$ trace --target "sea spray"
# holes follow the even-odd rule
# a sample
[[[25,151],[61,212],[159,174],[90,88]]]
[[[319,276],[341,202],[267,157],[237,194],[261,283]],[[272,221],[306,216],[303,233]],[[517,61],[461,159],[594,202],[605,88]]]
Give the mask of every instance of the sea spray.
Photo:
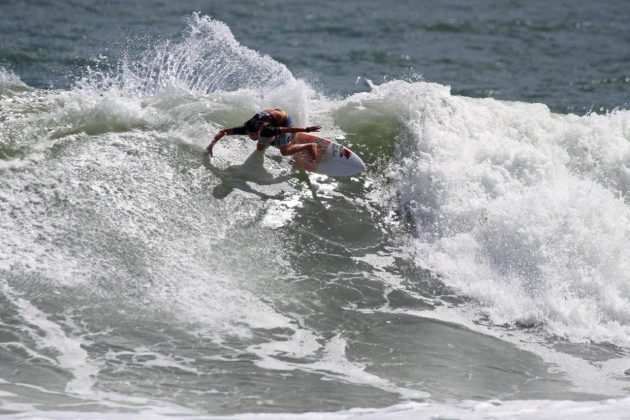
[[[150,47],[139,57],[125,57],[113,69],[105,70],[98,68],[90,69],[76,82],[76,86],[85,91],[104,92],[118,92],[123,95],[144,99],[193,96],[198,98],[212,94],[214,103],[221,97],[224,108],[232,102],[234,107],[249,109],[247,116],[262,107],[281,107],[288,110],[300,122],[306,118],[306,105],[309,98],[315,93],[304,81],[296,79],[285,66],[269,57],[241,45],[234,37],[229,28],[223,23],[197,13],[188,18],[188,27],[179,40],[168,40]]]

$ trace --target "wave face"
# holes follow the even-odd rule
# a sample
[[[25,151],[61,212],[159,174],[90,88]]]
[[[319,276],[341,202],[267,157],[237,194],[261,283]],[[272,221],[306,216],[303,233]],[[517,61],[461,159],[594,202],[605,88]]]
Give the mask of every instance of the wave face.
[[[156,45],[138,58],[125,57],[114,71],[90,70],[69,90],[30,89],[12,71],[0,70],[0,345],[0,400],[8,411],[41,413],[76,407],[103,412],[117,411],[151,415],[340,410],[350,407],[387,407],[404,401],[547,397],[571,399],[619,395],[626,382],[588,362],[593,359],[613,369],[630,344],[627,191],[630,184],[627,111],[581,116],[553,114],[543,105],[452,96],[448,87],[421,81],[392,81],[343,99],[328,99],[289,72],[284,65],[237,43],[226,24],[193,14],[181,39]],[[204,147],[218,129],[239,124],[260,109],[272,106],[289,110],[298,125],[316,123],[325,127],[324,136],[338,136],[368,163],[368,172],[359,178],[333,179],[296,173],[276,151],[253,152],[253,143],[239,137],[222,139],[211,162],[202,157]],[[522,349],[513,342],[542,340],[544,345]],[[558,342],[578,347],[555,351]]]

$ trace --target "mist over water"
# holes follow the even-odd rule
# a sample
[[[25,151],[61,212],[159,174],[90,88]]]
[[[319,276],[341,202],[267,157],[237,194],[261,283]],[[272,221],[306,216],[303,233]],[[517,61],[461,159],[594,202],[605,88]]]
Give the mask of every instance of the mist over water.
[[[625,109],[580,115],[553,113],[547,105],[458,95],[446,85],[413,77],[381,82],[365,80],[366,91],[333,98],[274,58],[240,43],[227,24],[200,13],[189,15],[183,33],[148,44],[142,54],[122,56],[116,64],[89,66],[68,88],[29,87],[11,67],[0,69],[0,354],[2,414],[70,412],[101,413],[120,412],[158,415],[327,412],[359,408],[383,409],[403,403],[434,404],[441,409],[462,400],[544,400],[548,399],[591,400],[626,396],[630,323],[629,239],[630,113]],[[256,153],[252,142],[236,136],[219,142],[212,161],[202,157],[206,144],[219,128],[240,124],[262,107],[286,108],[298,125],[321,124],[324,136],[337,137],[365,160],[369,170],[359,177],[333,179],[296,172],[276,150]]]

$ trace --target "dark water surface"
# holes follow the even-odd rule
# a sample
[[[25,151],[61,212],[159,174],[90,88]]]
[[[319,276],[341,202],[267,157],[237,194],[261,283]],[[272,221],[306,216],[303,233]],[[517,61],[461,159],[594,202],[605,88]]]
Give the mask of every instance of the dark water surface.
[[[582,2],[560,1],[487,1],[479,2],[402,0],[388,3],[376,0],[339,2],[327,1],[184,1],[178,2],[138,1],[134,2],[108,1],[98,5],[79,1],[5,1],[0,4],[0,60],[33,87],[68,87],[75,76],[88,66],[93,66],[105,55],[113,63],[126,54],[136,55],[145,50],[147,43],[179,36],[185,26],[184,18],[194,12],[201,12],[227,24],[239,42],[284,64],[298,76],[313,80],[320,91],[333,95],[344,95],[365,89],[365,83],[356,83],[358,76],[378,82],[418,75],[429,81],[452,86],[455,93],[471,96],[544,103],[557,111],[582,113],[590,110],[626,108],[630,88],[630,53],[629,4],[625,1]]]

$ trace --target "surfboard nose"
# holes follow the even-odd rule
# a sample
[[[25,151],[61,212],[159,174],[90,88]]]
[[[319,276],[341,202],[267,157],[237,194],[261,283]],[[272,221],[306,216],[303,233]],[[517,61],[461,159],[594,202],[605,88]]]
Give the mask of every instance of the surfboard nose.
[[[353,153],[351,157],[350,158],[351,164],[356,167],[359,171],[360,172],[361,172],[367,169],[364,163],[361,158],[357,155]]]
[[[359,158],[358,157],[361,167],[361,171],[362,171],[366,170],[366,166],[364,162]]]

